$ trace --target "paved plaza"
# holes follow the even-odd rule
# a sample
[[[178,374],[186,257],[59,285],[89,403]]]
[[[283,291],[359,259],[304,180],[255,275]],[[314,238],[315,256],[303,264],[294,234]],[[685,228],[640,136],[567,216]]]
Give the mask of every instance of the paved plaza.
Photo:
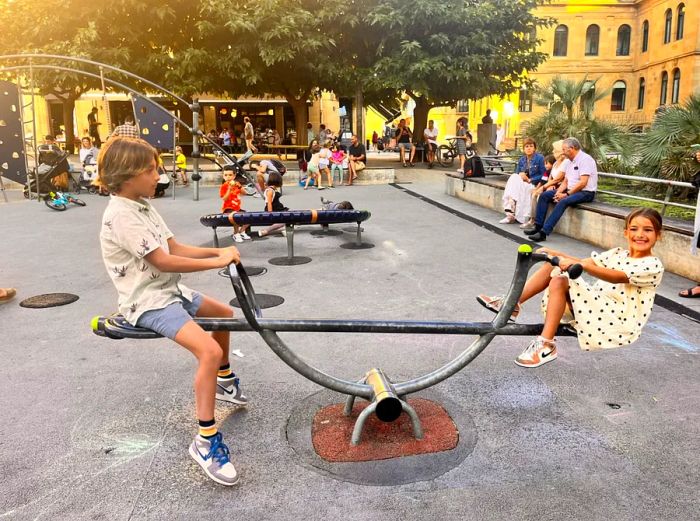
[[[10,194],[11,203],[0,205],[0,286],[16,286],[19,298],[0,307],[0,469],[0,520],[160,520],[185,519],[288,520],[464,519],[479,520],[692,520],[700,510],[700,401],[700,323],[682,315],[697,303],[674,297],[691,282],[667,273],[659,291],[667,305],[656,306],[640,340],[631,346],[603,352],[581,352],[574,338],[561,338],[558,360],[536,369],[519,368],[512,362],[529,341],[527,337],[497,337],[471,365],[441,384],[419,395],[445,405],[463,436],[454,456],[422,455],[406,461],[403,483],[363,484],[362,475],[383,473],[383,461],[354,468],[353,480],[326,467],[302,447],[310,424],[300,420],[320,403],[340,403],[344,397],[323,390],[285,365],[255,333],[232,333],[233,367],[251,401],[247,409],[217,405],[217,420],[242,479],[231,489],[210,482],[186,452],[196,429],[192,386],[195,358],[168,340],[110,340],[91,333],[90,318],[116,310],[116,293],[101,261],[98,233],[107,198],[86,194],[87,206],[60,213]],[[295,232],[295,254],[312,257],[310,264],[274,267],[267,260],[287,254],[284,237],[239,244],[244,265],[267,267],[268,273],[251,279],[257,292],[284,296],[285,304],[264,311],[264,317],[487,321],[494,317],[474,301],[475,294],[505,292],[513,273],[521,230],[497,224],[497,213],[445,196],[441,172],[397,169],[398,184],[344,187],[322,192],[285,186],[283,202],[292,209],[320,208],[319,195],[372,211],[362,238],[376,247],[355,252],[338,247],[354,236],[314,237],[307,226]],[[397,381],[428,373],[458,355],[474,338],[443,336],[296,333],[282,336],[306,361],[335,376],[357,381],[370,367],[379,367]],[[199,216],[219,210],[218,190],[207,186],[196,203],[188,192],[153,201],[180,242],[212,246],[212,232],[199,223]],[[233,297],[230,282],[213,271],[185,275],[183,283],[226,302]],[[47,309],[25,309],[17,304],[26,297],[51,292],[73,292],[81,298],[71,305]],[[586,257],[594,247],[554,234],[546,246]],[[526,304],[519,323],[541,323],[538,299]],[[262,201],[248,196],[242,204],[247,210],[262,210]],[[229,230],[218,230],[223,245],[232,244]]]

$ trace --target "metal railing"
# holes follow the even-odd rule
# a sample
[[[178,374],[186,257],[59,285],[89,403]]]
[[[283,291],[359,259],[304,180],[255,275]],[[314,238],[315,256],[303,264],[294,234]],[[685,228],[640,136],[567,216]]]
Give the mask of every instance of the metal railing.
[[[598,177],[603,178],[622,179],[647,184],[665,185],[667,188],[664,199],[658,199],[631,194],[627,194],[599,188],[596,193],[604,194],[616,197],[655,203],[661,205],[661,215],[665,215],[667,207],[671,206],[696,211],[696,206],[671,201],[674,187],[694,188],[691,183],[638,176],[625,175],[613,173],[599,172]],[[513,173],[516,163],[512,158],[501,156],[482,156],[485,172],[488,175],[501,175]]]

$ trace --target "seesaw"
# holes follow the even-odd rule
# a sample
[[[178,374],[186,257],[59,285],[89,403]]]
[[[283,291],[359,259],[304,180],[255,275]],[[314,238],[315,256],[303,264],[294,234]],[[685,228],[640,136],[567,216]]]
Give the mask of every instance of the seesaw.
[[[256,295],[251,282],[243,266],[239,263],[234,270],[229,268],[230,279],[245,319],[197,318],[193,319],[206,331],[256,331],[277,356],[298,373],[321,386],[347,395],[345,414],[349,416],[356,398],[363,398],[371,402],[362,412],[356,421],[351,440],[353,445],[359,444],[366,419],[374,413],[380,421],[394,422],[403,411],[410,417],[415,438],[422,439],[423,433],[419,418],[406,400],[406,396],[434,386],[459,372],[477,357],[497,335],[517,336],[540,334],[542,324],[517,324],[508,322],[526,282],[529,270],[534,263],[545,261],[558,266],[559,258],[533,252],[530,245],[521,245],[518,250],[516,268],[502,308],[491,322],[402,321],[388,320],[321,320],[265,319],[256,301]],[[457,357],[429,373],[403,382],[393,383],[381,369],[371,368],[360,382],[345,380],[325,373],[300,358],[277,334],[284,332],[298,332],[463,335],[478,335],[476,339]],[[120,315],[95,317],[91,325],[95,334],[114,339],[132,338],[137,339],[159,338],[158,334],[147,329],[132,326]],[[566,270],[571,278],[578,278],[583,271],[581,265],[575,263]],[[561,336],[576,336],[576,331],[563,324],[556,333]]]

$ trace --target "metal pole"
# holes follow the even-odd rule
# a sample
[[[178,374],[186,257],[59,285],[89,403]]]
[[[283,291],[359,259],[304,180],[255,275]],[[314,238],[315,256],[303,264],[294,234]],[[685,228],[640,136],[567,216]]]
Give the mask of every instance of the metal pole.
[[[30,75],[30,90],[32,113],[32,124],[33,128],[32,135],[33,136],[32,141],[35,162],[34,167],[34,173],[37,201],[40,202],[40,197],[38,173],[39,159],[37,143],[37,135],[35,100],[35,92],[34,71],[32,61],[31,59],[29,63]],[[31,201],[31,190],[29,188],[28,192]]]
[[[176,156],[177,136],[177,119],[173,118],[173,136],[172,159],[172,167],[173,171],[172,175],[173,181],[172,183],[173,187],[172,197],[175,201],[176,193],[175,195],[177,178]]]
[[[670,201],[672,195],[673,187],[672,185],[669,185],[666,192],[665,196],[664,201],[662,205],[661,215],[664,216],[667,208],[667,205]]]
[[[191,131],[193,143],[192,149],[193,167],[193,174],[192,178],[194,183],[193,198],[194,202],[199,200],[199,182],[201,177],[199,173],[199,106],[198,99],[193,97],[193,102],[190,106],[192,113],[192,127]]]
[[[8,202],[8,198],[6,194],[4,183],[2,179],[2,175],[0,175],[0,191],[1,191],[3,195],[4,201],[6,203]],[[26,161],[25,159],[25,163],[26,165]],[[25,157],[26,159],[26,154]]]

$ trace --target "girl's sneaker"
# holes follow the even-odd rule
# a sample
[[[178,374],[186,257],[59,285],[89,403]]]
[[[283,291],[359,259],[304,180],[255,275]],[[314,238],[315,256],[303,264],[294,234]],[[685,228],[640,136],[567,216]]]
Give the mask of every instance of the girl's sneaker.
[[[514,214],[510,212],[507,212],[505,216],[502,220],[499,221],[500,224],[511,224],[515,222],[516,220]]]
[[[530,228],[535,226],[535,223],[533,219],[530,219],[530,220],[526,222],[519,225],[519,226],[521,229],[525,229]]]
[[[494,313],[498,313],[501,309],[505,298],[503,295],[497,296],[489,296],[481,294],[476,297],[476,300],[483,306]],[[515,321],[520,311],[520,304],[516,304],[515,308],[511,315],[510,320]]]
[[[540,366],[557,358],[557,351],[555,343],[538,336],[528,346],[514,361],[518,365],[522,367],[532,368]]]
[[[462,169],[457,169],[457,173],[460,174],[464,174],[464,170]]]
[[[230,486],[235,485],[240,480],[237,472],[229,457],[229,449],[223,441],[221,433],[218,433],[210,438],[205,438],[197,435],[190,446],[189,452],[191,456],[202,468],[207,475],[214,481],[223,485]]]
[[[243,241],[243,239],[240,234],[233,234],[233,238],[234,242],[238,243],[242,243]]]
[[[243,232],[242,232],[238,235],[244,240],[252,240],[252,239],[247,233]]]

